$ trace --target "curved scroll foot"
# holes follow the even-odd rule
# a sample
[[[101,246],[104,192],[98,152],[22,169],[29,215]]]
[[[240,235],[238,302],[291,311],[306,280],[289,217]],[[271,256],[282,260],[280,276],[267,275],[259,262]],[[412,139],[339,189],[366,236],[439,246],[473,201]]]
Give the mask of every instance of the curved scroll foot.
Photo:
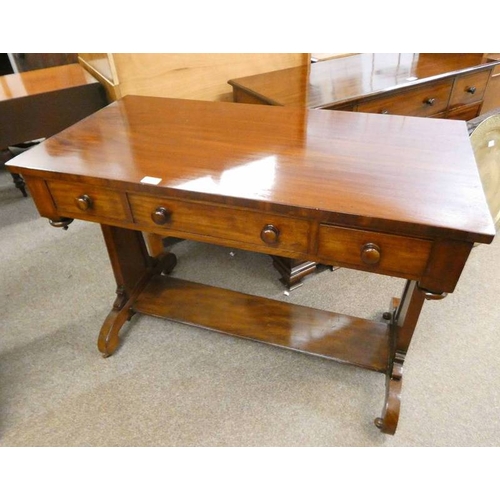
[[[119,332],[124,323],[132,317],[133,312],[129,307],[125,307],[120,310],[112,309],[108,315],[101,328],[98,340],[98,348],[105,358],[113,354],[119,345]]]
[[[152,277],[156,274],[170,272],[175,267],[177,260],[176,255],[166,252],[156,258],[152,259],[151,267],[146,268],[144,272],[130,292],[126,293],[124,285],[119,285],[116,291],[117,296],[112,309],[108,315],[101,328],[98,339],[98,348],[105,358],[113,354],[119,345],[119,333],[121,328],[126,321],[130,320],[135,313],[133,306],[134,302]]]
[[[402,379],[404,356],[396,354],[390,374],[388,373],[386,377],[386,398],[382,416],[374,420],[374,425],[384,433],[394,435],[397,427],[400,412],[401,400]]]

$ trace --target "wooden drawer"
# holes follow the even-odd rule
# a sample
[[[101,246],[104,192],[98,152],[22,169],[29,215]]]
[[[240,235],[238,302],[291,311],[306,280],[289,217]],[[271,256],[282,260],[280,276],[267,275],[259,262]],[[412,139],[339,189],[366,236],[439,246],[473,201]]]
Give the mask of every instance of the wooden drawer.
[[[166,232],[171,234],[175,231],[183,233],[203,235],[226,241],[236,241],[261,247],[276,248],[306,253],[308,249],[309,229],[309,221],[271,214],[267,214],[232,208],[230,209],[221,206],[166,198],[158,198],[129,193],[128,197],[134,221],[152,232],[157,232],[161,227]]]
[[[431,85],[421,86],[415,89],[368,101],[360,102],[358,106],[358,112],[364,112],[413,116],[420,116],[425,117],[435,115],[447,109],[452,86],[452,81],[451,79],[444,82]]]
[[[489,77],[490,69],[484,71],[473,73],[456,78],[450,100],[450,108],[473,103],[483,99],[484,94]]]
[[[119,192],[104,188],[81,184],[57,181],[48,181],[47,184],[55,204],[59,212],[63,215],[71,215],[75,218],[81,218],[98,221],[102,218],[107,219],[126,220],[130,220],[127,214],[125,197]]]
[[[495,75],[490,78],[488,83],[487,88],[484,95],[483,105],[481,109],[481,113],[485,113],[490,111],[500,106],[500,75]]]
[[[318,258],[323,263],[351,267],[362,270],[414,279],[421,277],[424,272],[431,250],[432,242],[427,240],[345,228],[325,225],[321,225],[319,233]]]
[[[454,109],[450,110],[446,116],[446,118],[451,119],[468,121],[479,116],[482,104],[482,102],[478,102],[471,105],[459,107]]]

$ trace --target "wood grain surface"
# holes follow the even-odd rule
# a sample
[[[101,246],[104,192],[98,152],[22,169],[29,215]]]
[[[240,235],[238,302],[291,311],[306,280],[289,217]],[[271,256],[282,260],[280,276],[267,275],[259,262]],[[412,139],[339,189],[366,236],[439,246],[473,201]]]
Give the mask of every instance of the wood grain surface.
[[[355,225],[411,235],[448,236],[469,241],[490,242],[495,233],[470,143],[465,123],[445,120],[428,120],[419,118],[239,104],[128,96],[102,110],[10,161],[11,170],[19,173],[77,180],[107,187],[115,186],[165,196],[173,196],[261,210],[273,210],[287,215],[302,216],[330,223]],[[159,179],[157,186],[140,183],[147,176]]]

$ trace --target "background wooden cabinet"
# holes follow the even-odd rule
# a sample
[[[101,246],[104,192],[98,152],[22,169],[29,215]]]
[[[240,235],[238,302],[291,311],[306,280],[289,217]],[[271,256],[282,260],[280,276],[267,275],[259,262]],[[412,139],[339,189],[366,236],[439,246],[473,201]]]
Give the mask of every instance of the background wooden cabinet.
[[[117,99],[127,95],[137,95],[221,101],[232,101],[232,89],[227,83],[229,79],[309,64],[310,55],[305,53],[254,53],[234,54],[230,53],[214,54],[203,53],[199,54],[186,53],[172,54],[129,54],[123,53],[103,54],[79,53],[79,62],[105,86],[111,99]]]
[[[484,103],[482,109],[482,113],[488,112],[496,108],[500,107],[500,64],[494,68],[484,96]],[[486,54],[485,59],[488,61],[500,61],[500,53],[493,53],[489,54]]]
[[[487,94],[492,101],[495,95],[488,87],[492,70],[500,72],[495,65],[496,60],[481,53],[459,54],[415,54],[359,54],[325,60],[312,64],[309,68],[299,67],[239,78],[231,79],[235,101],[241,102],[288,106],[303,106],[314,109],[324,109],[426,117],[470,120],[485,110],[482,103]]]
[[[18,71],[21,72],[29,71],[46,68],[71,64],[78,62],[78,58],[76,53],[14,53],[13,56]]]

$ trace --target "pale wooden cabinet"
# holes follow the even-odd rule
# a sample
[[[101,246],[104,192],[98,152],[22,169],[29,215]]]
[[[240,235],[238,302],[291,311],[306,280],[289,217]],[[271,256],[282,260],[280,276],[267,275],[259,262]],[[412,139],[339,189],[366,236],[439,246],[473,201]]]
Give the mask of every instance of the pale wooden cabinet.
[[[493,110],[500,107],[500,65],[497,65],[493,70],[484,98],[484,103],[482,108],[482,112],[485,113]],[[485,59],[490,62],[493,61],[500,62],[500,53],[492,53],[490,54],[486,54]]]
[[[217,54],[203,53],[199,54],[181,53],[142,53],[138,54],[128,53],[79,53],[79,62],[105,86],[111,99],[116,99],[129,95],[168,97],[217,101],[232,101],[231,87],[226,83],[230,78],[234,78],[292,67],[307,65],[311,56],[306,53],[223,53]]]

